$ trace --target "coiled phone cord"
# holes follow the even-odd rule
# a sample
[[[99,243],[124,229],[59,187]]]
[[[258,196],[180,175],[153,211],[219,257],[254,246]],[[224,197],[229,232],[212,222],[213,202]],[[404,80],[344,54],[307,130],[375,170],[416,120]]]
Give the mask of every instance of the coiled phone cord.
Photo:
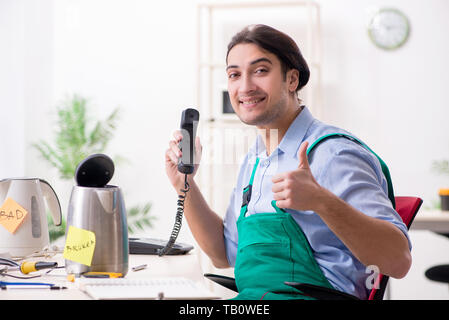
[[[170,238],[164,248],[158,250],[158,255],[161,256],[165,255],[173,246],[179,234],[181,228],[183,215],[184,211],[184,204],[187,193],[190,189],[189,185],[187,181],[187,174],[185,174],[185,184],[184,189],[179,190],[184,194],[179,194],[178,197],[177,206],[178,206],[173,229]]]

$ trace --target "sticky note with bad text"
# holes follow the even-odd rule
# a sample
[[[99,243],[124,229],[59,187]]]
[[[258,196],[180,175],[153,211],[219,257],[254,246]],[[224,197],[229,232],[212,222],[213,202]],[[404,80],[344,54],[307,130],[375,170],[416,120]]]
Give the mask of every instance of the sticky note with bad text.
[[[66,259],[83,264],[89,266],[91,265],[93,256],[95,249],[96,238],[94,232],[72,226],[69,226],[66,239],[63,256]]]
[[[0,208],[0,224],[7,229],[10,233],[14,234],[24,221],[28,213],[26,209],[25,209],[15,201],[11,198],[7,198]]]

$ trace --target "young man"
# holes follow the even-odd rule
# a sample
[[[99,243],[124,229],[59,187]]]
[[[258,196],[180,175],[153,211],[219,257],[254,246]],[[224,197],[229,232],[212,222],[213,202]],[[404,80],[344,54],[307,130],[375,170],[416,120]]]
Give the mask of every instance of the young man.
[[[411,266],[410,244],[406,227],[394,209],[389,198],[390,187],[377,157],[351,137],[340,136],[324,139],[308,153],[308,147],[325,135],[336,133],[351,135],[344,130],[324,124],[314,118],[306,107],[301,105],[297,93],[309,80],[309,70],[295,42],[285,34],[265,25],[252,25],[235,34],[228,47],[227,59],[228,90],[233,108],[242,122],[256,126],[259,132],[257,140],[243,161],[225,218],[221,219],[207,204],[194,180],[194,174],[189,177],[190,190],[185,203],[185,215],[195,239],[217,268],[235,266],[235,275],[240,299],[302,298],[294,290],[284,285],[284,281],[304,282],[332,288],[352,294],[364,299],[368,293],[366,278],[370,275],[366,268],[373,265],[380,273],[396,278],[404,277]],[[166,153],[166,168],[169,179],[178,192],[184,185],[184,176],[177,171],[176,165],[181,153],[177,146],[182,136],[177,132]],[[201,157],[201,145],[197,139],[197,156]]]

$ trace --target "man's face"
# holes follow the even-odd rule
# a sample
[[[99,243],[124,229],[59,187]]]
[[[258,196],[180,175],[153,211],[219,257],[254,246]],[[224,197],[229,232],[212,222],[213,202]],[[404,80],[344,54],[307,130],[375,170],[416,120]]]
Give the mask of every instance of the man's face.
[[[280,61],[277,56],[260,48],[259,46],[251,43],[243,43],[237,45],[232,48],[228,55],[226,72],[228,77],[228,90],[231,102],[234,110],[242,122],[251,125],[261,126],[268,125],[279,118],[287,108],[289,89],[283,75]]]

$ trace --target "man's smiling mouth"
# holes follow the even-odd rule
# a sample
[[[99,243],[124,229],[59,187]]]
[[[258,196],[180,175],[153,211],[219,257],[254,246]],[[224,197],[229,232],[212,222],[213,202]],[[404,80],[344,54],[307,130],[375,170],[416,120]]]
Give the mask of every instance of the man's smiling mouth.
[[[264,98],[266,97],[261,97],[263,98],[254,98],[239,100],[239,102],[245,106],[248,106],[256,104],[266,99]]]

